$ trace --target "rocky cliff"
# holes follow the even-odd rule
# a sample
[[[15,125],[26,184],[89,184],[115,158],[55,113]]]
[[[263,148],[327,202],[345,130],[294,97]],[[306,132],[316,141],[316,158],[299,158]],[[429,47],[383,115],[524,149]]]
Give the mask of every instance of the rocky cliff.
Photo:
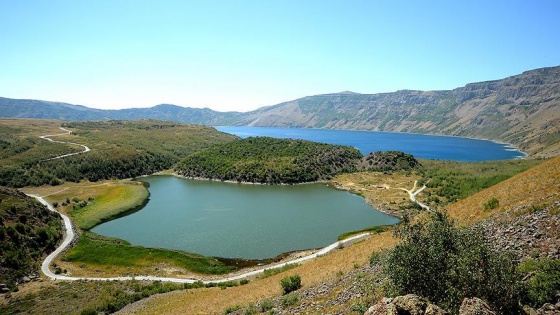
[[[511,143],[532,154],[544,156],[557,156],[560,152],[560,66],[529,71],[519,75],[500,80],[474,83],[449,91],[419,91],[403,90],[392,93],[372,94],[341,93],[310,96],[247,113],[237,124],[242,125],[350,129],[406,132],[462,136],[492,139]]]

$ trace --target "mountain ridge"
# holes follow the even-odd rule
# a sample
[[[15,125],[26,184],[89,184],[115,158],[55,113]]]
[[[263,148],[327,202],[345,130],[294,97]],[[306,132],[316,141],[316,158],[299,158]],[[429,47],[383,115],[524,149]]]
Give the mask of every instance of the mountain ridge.
[[[312,128],[405,132],[481,138],[510,143],[533,156],[547,157],[560,155],[560,66],[525,71],[521,74],[497,80],[470,83],[451,90],[435,90],[429,91],[409,90],[372,94],[363,94],[346,91],[304,97],[246,112],[219,112],[206,108],[202,109],[185,107],[169,104],[161,104],[148,108],[136,108],[117,110],[101,110],[68,103],[0,98],[0,117],[33,118],[72,120],[154,119],[173,121],[190,124]]]

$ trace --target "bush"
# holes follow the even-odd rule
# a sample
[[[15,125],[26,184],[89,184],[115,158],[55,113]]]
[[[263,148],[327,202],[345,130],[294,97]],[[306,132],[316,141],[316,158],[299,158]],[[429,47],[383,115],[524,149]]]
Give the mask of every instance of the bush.
[[[224,312],[225,315],[229,314],[241,309],[241,306],[239,305],[232,305],[234,306],[230,306],[225,309]]]
[[[292,276],[288,276],[282,279],[281,279],[280,283],[282,287],[284,295],[297,290],[302,287],[301,286],[301,279],[299,275],[294,275]]]
[[[497,208],[499,205],[499,201],[497,198],[493,197],[485,203],[483,205],[485,211],[491,210]]]
[[[281,301],[282,305],[285,307],[290,306],[295,304],[300,301],[300,296],[294,293],[295,294],[290,294],[283,297]]]
[[[505,314],[517,313],[520,290],[519,278],[517,271],[517,260],[510,252],[498,252],[492,249],[481,230],[477,229],[456,228],[445,213],[437,212],[430,215],[429,221],[411,224],[408,218],[404,218],[403,222],[395,232],[402,242],[389,252],[383,270],[388,275],[390,293],[397,295],[412,293],[422,296],[442,307],[456,313],[463,298],[476,296],[486,301],[496,310]]]
[[[87,308],[83,310],[82,310],[80,314],[83,315],[96,315],[99,313],[93,308]]]
[[[531,260],[524,263],[520,268],[522,272],[533,273],[533,276],[526,281],[523,300],[524,303],[536,308],[540,307],[546,303],[554,303],[556,296],[560,290],[560,261],[548,259],[543,259],[545,260],[537,261]]]
[[[241,285],[245,285],[249,283],[249,280],[247,279],[241,279],[239,284]]]
[[[274,308],[274,302],[271,300],[268,299],[261,302],[259,308],[262,313],[266,312]]]

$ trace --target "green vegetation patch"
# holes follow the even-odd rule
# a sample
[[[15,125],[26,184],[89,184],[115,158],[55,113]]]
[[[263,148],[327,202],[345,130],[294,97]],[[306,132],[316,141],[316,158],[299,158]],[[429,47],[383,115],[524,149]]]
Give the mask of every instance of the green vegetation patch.
[[[386,151],[384,152],[378,151],[369,154],[364,157],[360,166],[361,170],[366,171],[375,171],[380,172],[385,171],[412,170],[420,167],[421,165],[411,154],[407,154],[403,152],[397,151]]]
[[[518,261],[512,252],[494,250],[481,229],[471,228],[457,228],[444,212],[429,213],[429,219],[412,224],[406,217],[396,231],[396,235],[402,242],[389,251],[384,263],[384,270],[389,280],[389,290],[392,295],[417,294],[456,314],[464,297],[478,297],[488,302],[492,308],[502,314],[515,314],[519,309],[519,299],[522,288],[517,270]],[[371,261],[380,260],[372,257]]]
[[[23,193],[9,188],[0,187],[0,283],[4,283],[12,290],[16,288],[16,284],[25,276],[38,274],[39,266],[41,259],[55,249],[56,245],[62,237],[62,228],[59,216]]]
[[[261,278],[265,278],[270,277],[277,274],[281,273],[285,271],[290,270],[300,265],[296,263],[290,263],[278,268],[265,269],[260,277]]]
[[[419,183],[420,186],[424,184],[429,188],[425,193],[429,196],[428,200],[433,205],[450,203],[467,197],[496,184],[541,163],[541,160],[520,159],[520,160],[491,161],[479,162],[460,162],[428,160],[422,160],[422,167],[419,171],[422,177]]]
[[[84,264],[90,267],[94,266],[105,267],[115,266],[128,267],[141,267],[154,265],[159,263],[163,263],[188,270],[193,272],[205,274],[224,274],[234,271],[235,267],[225,265],[214,258],[178,251],[142,247],[131,245],[125,241],[113,238],[104,237],[90,232],[84,232],[79,238],[76,246],[69,250],[67,254],[63,257],[63,261],[71,262],[77,264]]]
[[[342,234],[338,236],[338,240],[340,241],[345,239],[351,236],[356,235],[362,233],[369,232],[373,234],[376,234],[381,233],[387,231],[391,229],[391,226],[371,226],[373,227],[369,227],[362,229],[354,231],[347,232]]]
[[[92,198],[88,201],[84,200],[73,203],[67,207],[75,209],[69,212],[74,221],[78,227],[84,230],[88,230],[101,223],[139,208],[143,206],[149,197],[149,193],[146,187],[138,183],[133,182],[126,184],[111,186],[111,188],[106,190],[106,193],[96,198]]]
[[[278,139],[267,137],[252,137],[221,145],[217,145],[190,155],[176,165],[176,172],[184,176],[194,178],[203,178],[230,181],[275,184],[285,183],[290,184],[326,180],[339,173],[356,171],[355,165],[362,156],[359,151],[351,147],[325,144],[301,140],[285,139]]]

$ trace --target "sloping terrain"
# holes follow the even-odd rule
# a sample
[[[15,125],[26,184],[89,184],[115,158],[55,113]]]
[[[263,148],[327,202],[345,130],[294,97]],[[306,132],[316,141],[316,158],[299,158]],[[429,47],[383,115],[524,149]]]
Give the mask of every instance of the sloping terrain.
[[[40,262],[42,258],[54,250],[58,242],[62,237],[62,228],[59,216],[26,195],[16,190],[0,186],[0,285],[0,293],[7,289],[12,290],[15,286],[38,276]]]
[[[406,132],[486,138],[511,143],[534,156],[556,156],[560,154],[560,67],[550,67],[527,71],[522,74],[499,80],[473,83],[452,90],[432,91],[421,91],[403,90],[391,93],[363,94],[347,92],[310,96],[244,113],[234,112],[218,112],[208,109],[197,109],[165,104],[147,108],[116,110],[101,110],[61,103],[31,100],[0,98],[0,117],[12,117],[45,118],[72,120],[143,119],[168,120],[191,124],[269,126],[368,130]]]

